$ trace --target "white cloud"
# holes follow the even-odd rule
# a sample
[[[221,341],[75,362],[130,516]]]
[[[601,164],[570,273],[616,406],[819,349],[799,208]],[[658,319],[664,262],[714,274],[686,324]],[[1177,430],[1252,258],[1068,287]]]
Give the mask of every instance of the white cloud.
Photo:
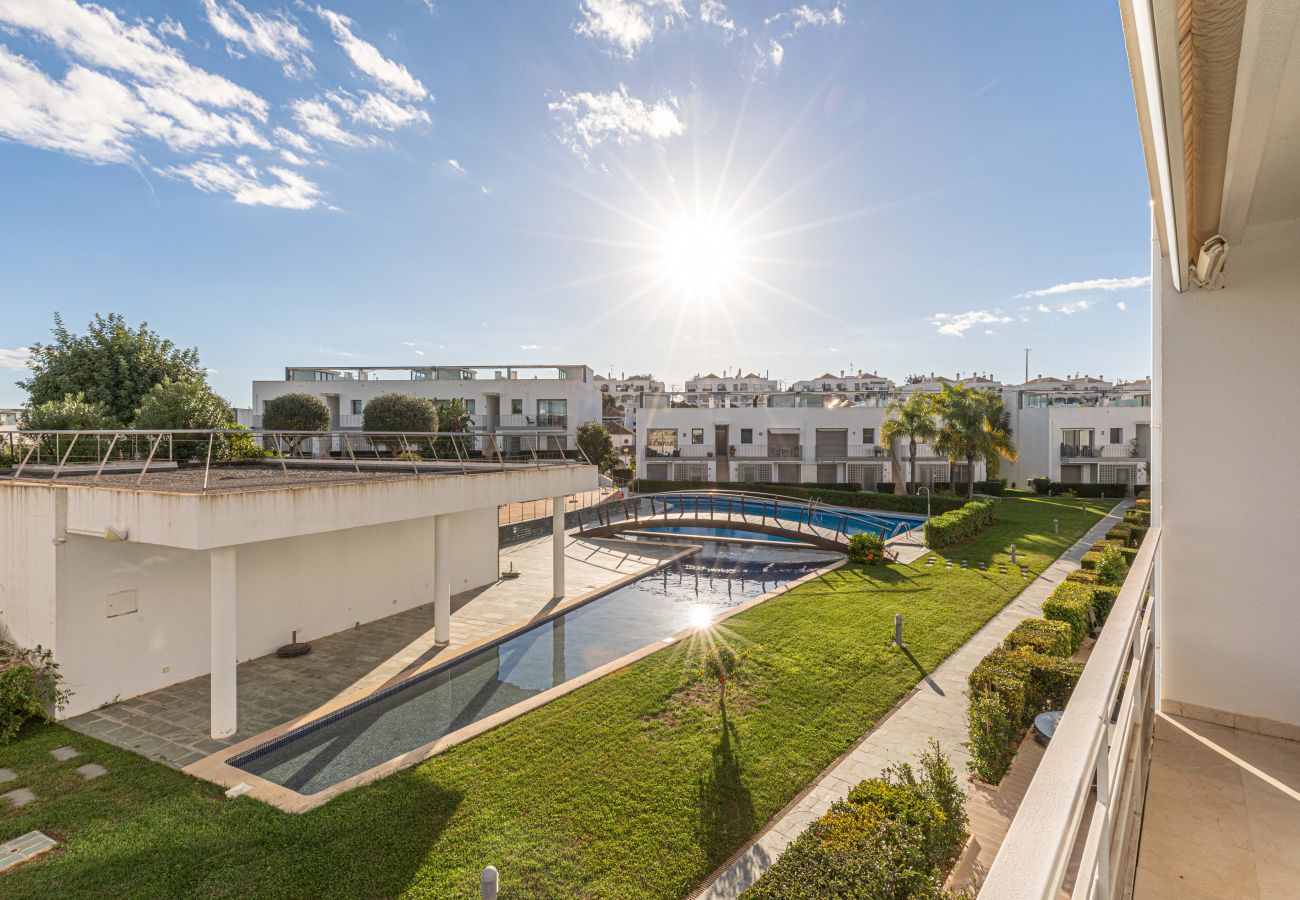
[[[365,139],[344,129],[337,113],[331,104],[324,99],[318,97],[311,99],[300,99],[292,102],[291,107],[294,117],[302,131],[317,139],[350,146],[359,146],[367,143]]]
[[[308,55],[312,45],[299,29],[296,22],[284,10],[272,16],[249,11],[236,0],[229,0],[224,8],[218,0],[202,0],[210,24],[221,37],[253,54],[267,57],[280,63],[286,77],[303,77],[312,73],[314,67]]]
[[[24,369],[27,361],[30,357],[30,350],[25,347],[19,347],[11,349],[5,348],[0,348],[0,368],[9,369]]]
[[[1150,284],[1150,276],[1133,276],[1124,278],[1109,278],[1095,279],[1057,284],[1047,288],[1029,291],[1015,296],[1019,298],[1031,298],[1049,296],[1092,290],[1111,291],[1132,289]]]
[[[299,210],[310,209],[320,204],[321,192],[317,186],[295,171],[270,165],[267,170],[275,181],[264,180],[261,173],[246,157],[241,157],[233,164],[218,160],[207,160],[157,170],[161,174],[186,180],[197,188],[206,192],[228,194],[238,204],[254,206],[268,206]]]
[[[389,131],[418,122],[428,123],[431,119],[426,111],[403,104],[397,103],[385,96],[367,91],[364,95],[364,100],[359,103],[349,98],[333,97],[349,114],[353,121],[366,124]]]
[[[355,36],[351,29],[353,21],[347,17],[317,5],[316,11],[333,31],[336,41],[358,69],[376,81],[386,92],[413,99],[424,99],[429,95],[424,85],[407,70],[405,66],[384,57],[375,46]]]
[[[165,17],[162,21],[157,24],[156,29],[160,36],[173,38],[182,41],[188,41],[188,36],[182,23],[169,17]]]
[[[534,344],[524,344],[520,345],[520,350],[537,350],[541,349],[540,345]]]
[[[1078,312],[1087,311],[1090,307],[1090,302],[1085,299],[1061,304],[1056,311],[1067,316],[1072,315]]]
[[[1116,308],[1121,311],[1127,311],[1127,304],[1123,301],[1118,301],[1116,304]]]
[[[929,321],[935,326],[940,334],[958,337],[964,337],[965,332],[978,325],[1006,324],[1014,320],[1010,316],[1004,315],[999,311],[971,310],[966,312],[955,314],[938,313],[931,316]]]
[[[670,96],[650,104],[629,94],[625,86],[621,85],[615,90],[603,93],[582,92],[574,94],[561,94],[560,99],[549,104],[549,109],[560,120],[562,140],[580,157],[587,160],[589,151],[607,139],[620,144],[633,144],[645,139],[656,141],[680,135],[685,131],[685,124],[677,114],[677,100]]]
[[[779,67],[783,60],[785,51],[782,45],[774,39],[770,39],[768,56],[773,66]]]
[[[455,172],[463,175],[467,174],[465,169],[459,161],[455,159],[446,159],[446,165]]]
[[[642,45],[652,40],[656,32],[671,25],[680,18],[685,18],[687,14],[681,0],[583,0],[580,9],[581,19],[574,27],[578,34],[612,45],[630,59]]]
[[[264,121],[269,105],[255,93],[220,76],[190,64],[173,48],[165,44],[144,23],[126,24],[107,8],[92,5],[82,6],[70,0],[5,0],[0,5],[0,23],[32,32],[83,63],[127,74],[135,82],[166,87],[193,102],[222,109],[242,109]]]
[[[290,150],[283,148],[279,151],[282,159],[289,164],[297,166],[305,166],[310,165],[310,161],[302,157]]]
[[[787,20],[790,25],[784,36],[788,37],[793,33],[808,27],[842,26],[846,20],[842,6],[838,3],[828,10],[814,8],[806,4],[802,4],[787,11],[775,14],[765,19],[764,24],[769,27]]]
[[[274,131],[275,137],[281,141],[287,144],[299,153],[308,154],[314,154],[316,151],[314,147],[308,140],[298,133],[282,127],[277,127]]]
[[[704,0],[699,4],[698,17],[702,23],[715,25],[725,31],[732,33],[736,32],[736,23],[729,17],[725,4],[720,0]]]

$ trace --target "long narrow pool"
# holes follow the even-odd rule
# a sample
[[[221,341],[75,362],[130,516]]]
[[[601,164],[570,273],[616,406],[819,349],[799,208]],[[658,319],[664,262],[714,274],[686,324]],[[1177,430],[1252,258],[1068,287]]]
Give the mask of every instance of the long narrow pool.
[[[518,634],[360,700],[229,760],[229,764],[303,794],[314,794],[654,642],[663,639],[725,609],[761,595],[843,557],[838,553],[800,548],[706,543],[701,551]]]
[[[727,494],[703,494],[675,493],[667,495],[653,495],[656,501],[668,510],[669,517],[677,513],[687,515],[704,512],[747,516],[758,519],[764,516],[776,518],[793,524],[801,522],[832,530],[840,528],[847,534],[866,532],[888,539],[925,523],[925,517],[863,509],[824,506],[818,504],[802,503],[796,500],[785,501]],[[743,526],[734,526],[743,530]]]

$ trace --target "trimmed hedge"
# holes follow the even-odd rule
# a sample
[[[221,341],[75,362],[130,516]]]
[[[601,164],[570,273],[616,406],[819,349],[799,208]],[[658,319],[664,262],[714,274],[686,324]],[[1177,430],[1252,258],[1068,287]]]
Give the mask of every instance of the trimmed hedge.
[[[1029,484],[1036,493],[1043,494],[1058,495],[1066,491],[1072,491],[1078,498],[1110,498],[1121,499],[1127,495],[1128,485],[1122,484],[1072,483],[1054,482],[1041,477],[1030,479]]]
[[[1043,605],[1044,618],[1066,623],[1071,628],[1071,641],[1070,654],[1076,652],[1091,628],[1089,613],[1093,608],[1093,586],[1067,580],[1058,585]]]
[[[1010,650],[998,648],[986,655],[968,678],[973,701],[970,708],[968,745],[972,755],[970,766],[977,776],[991,784],[997,784],[1009,769],[1011,757],[1025,731],[1040,712],[1064,707],[1083,670],[1083,663],[1025,649]]]
[[[1070,625],[1060,621],[1036,618],[1028,618],[1021,621],[1004,640],[1003,647],[1008,650],[1027,649],[1038,653],[1065,658],[1071,654],[1072,635]]]
[[[1097,579],[1094,572],[1080,569],[1072,572],[1067,575],[1065,581],[1070,582],[1075,582],[1087,584],[1095,584]]]
[[[925,515],[927,508],[926,496],[858,491],[845,491],[762,483],[732,483],[655,481],[639,478],[631,485],[634,492],[653,493],[668,491],[713,490],[751,491],[804,500],[813,499],[832,505],[890,512]],[[960,508],[968,502],[964,498],[937,495],[930,499],[933,513],[941,513]]]
[[[924,526],[925,546],[931,549],[936,549],[951,546],[961,540],[971,537],[994,522],[994,512],[995,500],[973,500],[960,509],[944,513],[927,520]]]
[[[740,895],[745,900],[790,900],[794,898],[858,897],[938,899],[950,897],[942,888],[944,875],[958,857],[966,838],[965,794],[950,764],[932,740],[929,750],[921,754],[919,777],[908,764],[895,765],[856,786],[845,801],[836,801],[827,813],[810,824],[753,886]]]
[[[1119,586],[1093,585],[1091,588],[1092,605],[1094,613],[1099,624],[1103,624],[1108,617],[1120,590]]]

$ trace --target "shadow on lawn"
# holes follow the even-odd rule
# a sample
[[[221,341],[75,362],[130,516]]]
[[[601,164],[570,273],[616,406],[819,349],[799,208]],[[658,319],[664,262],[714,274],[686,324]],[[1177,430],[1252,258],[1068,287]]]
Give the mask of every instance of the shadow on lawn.
[[[698,839],[712,865],[725,858],[753,834],[756,824],[751,793],[744,783],[742,767],[736,753],[739,743],[734,726],[728,720],[725,702],[720,704],[722,725],[718,742],[713,749],[709,769],[699,778],[698,793],[699,817]]]

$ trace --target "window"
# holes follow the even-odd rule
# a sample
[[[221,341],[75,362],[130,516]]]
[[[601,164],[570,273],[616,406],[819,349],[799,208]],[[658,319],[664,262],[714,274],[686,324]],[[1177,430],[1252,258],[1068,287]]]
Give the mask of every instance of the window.
[[[675,428],[648,428],[647,433],[646,457],[662,457],[675,455],[677,450],[677,432]]]
[[[523,399],[512,399],[510,402],[510,411],[512,415],[523,415]]]
[[[472,415],[476,413],[476,399],[469,399],[462,402],[467,412]]]
[[[567,409],[567,400],[537,400],[537,424],[544,426],[562,426],[566,425]]]
[[[862,441],[864,445],[870,445],[875,443],[875,428],[863,428]]]
[[[704,442],[704,428],[692,428],[690,434],[690,443],[696,445],[702,445]]]
[[[351,413],[354,415],[362,414],[364,405],[364,401],[359,399],[353,399],[351,402]]]
[[[1123,443],[1123,431],[1122,427],[1112,427],[1110,430],[1110,443],[1115,444]]]
[[[753,444],[753,429],[749,428],[742,428],[740,431],[740,444]]]

